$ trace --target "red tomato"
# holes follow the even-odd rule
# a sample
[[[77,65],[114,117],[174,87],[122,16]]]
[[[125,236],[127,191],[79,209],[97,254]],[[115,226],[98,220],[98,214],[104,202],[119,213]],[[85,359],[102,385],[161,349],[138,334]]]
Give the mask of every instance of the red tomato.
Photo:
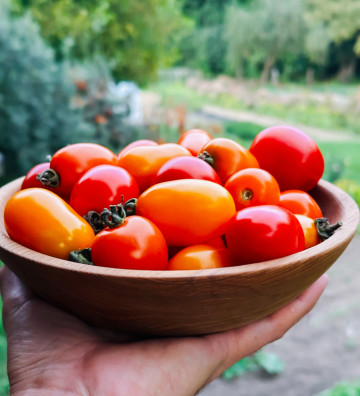
[[[184,179],[161,183],[153,186],[140,195],[137,202],[136,213],[151,220],[157,225],[164,235],[167,242],[170,246],[186,246],[206,242],[224,234],[228,223],[235,214],[235,204],[229,192],[222,186],[206,180]]]
[[[249,150],[257,159],[261,168],[266,170],[273,175],[278,182],[282,191],[290,189],[297,189],[307,191],[315,187],[322,176],[324,171],[324,160],[322,154],[314,140],[300,130],[287,126],[274,126],[260,132],[255,138]]]
[[[220,179],[215,170],[208,164],[204,161],[198,158],[194,157],[178,157],[169,160],[159,169],[154,179],[152,184],[156,184],[161,182],[182,179],[199,179],[208,180],[216,183],[221,184]]]
[[[305,243],[305,249],[307,249],[311,247],[316,245],[321,242],[321,240],[318,234],[314,219],[311,218],[303,215],[295,215],[296,217],[299,221],[304,233]]]
[[[133,176],[126,170],[117,166],[111,165],[99,165],[87,171],[77,182],[74,186],[70,198],[70,205],[82,216],[86,215],[89,211],[95,211],[100,213],[111,205],[116,205],[126,201],[132,198],[137,198],[139,194],[139,188]]]
[[[218,174],[221,180],[222,184],[225,184],[229,177],[241,169],[250,168],[257,168],[259,167],[256,159],[248,150],[233,140],[226,138],[215,138],[205,145],[200,152],[199,157],[212,165],[215,170]]]
[[[231,252],[237,264],[247,264],[275,259],[289,255],[300,251],[304,249],[304,234],[300,224],[294,214],[283,208],[273,205],[263,205],[244,209],[238,212],[231,222],[226,233],[226,237],[227,245]]]
[[[119,159],[118,164],[119,166],[124,168],[130,172],[135,178],[139,186],[141,192],[147,189],[151,184],[156,174],[163,164],[164,164],[169,160],[176,157],[185,156],[191,156],[190,152],[180,145],[172,143],[168,143],[155,146],[142,146],[136,147],[127,152]]]
[[[122,156],[133,148],[135,147],[144,146],[157,146],[158,144],[157,142],[150,140],[144,139],[140,139],[142,140],[137,140],[130,143],[126,146],[118,153],[117,157],[118,161]]]
[[[57,188],[44,186],[37,178],[38,174],[43,172],[48,169],[49,169],[51,163],[47,162],[45,163],[41,163],[37,165],[34,166],[26,175],[22,183],[21,189],[31,188],[35,187],[40,188],[44,188],[51,191],[55,192]]]
[[[197,156],[201,150],[203,146],[211,140],[212,140],[212,137],[207,131],[199,129],[192,129],[183,133],[180,137],[177,143],[182,146],[188,149],[193,156]]]
[[[95,238],[91,251],[92,261],[98,266],[127,269],[148,270],[165,270],[168,263],[168,255],[167,246],[164,237],[157,227],[151,221],[139,216],[131,216],[126,218],[123,224],[113,229],[107,228],[98,233]]]
[[[238,211],[247,207],[268,204],[273,204],[275,205],[279,203],[280,195],[280,191],[278,183],[271,174],[264,170],[256,168],[247,168],[237,172],[229,178],[224,187],[231,193]]]
[[[98,144],[86,143],[79,143],[66,146],[56,152],[53,156],[50,162],[50,169],[39,175],[39,179],[45,186],[54,186],[57,194],[66,199],[70,197],[71,191],[74,185],[81,176],[88,170],[98,165],[107,164],[116,165],[116,156],[108,149]]]
[[[205,244],[200,244],[187,247],[183,249],[174,256],[173,256],[168,265],[168,270],[188,270],[209,269],[227,267],[232,265],[230,253],[228,249],[222,248],[217,248],[213,246]]]
[[[289,210],[293,213],[303,215],[314,219],[323,217],[322,211],[316,201],[306,192],[299,190],[288,190],[281,192],[280,197],[279,206],[283,207]]]

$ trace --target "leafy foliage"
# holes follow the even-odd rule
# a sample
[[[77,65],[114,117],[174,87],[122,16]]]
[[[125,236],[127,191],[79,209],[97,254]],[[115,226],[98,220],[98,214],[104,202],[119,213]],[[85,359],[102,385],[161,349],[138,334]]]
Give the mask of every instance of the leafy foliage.
[[[360,383],[358,382],[352,382],[354,383],[344,381],[339,383],[332,389],[327,390],[323,392],[316,396],[360,396]]]

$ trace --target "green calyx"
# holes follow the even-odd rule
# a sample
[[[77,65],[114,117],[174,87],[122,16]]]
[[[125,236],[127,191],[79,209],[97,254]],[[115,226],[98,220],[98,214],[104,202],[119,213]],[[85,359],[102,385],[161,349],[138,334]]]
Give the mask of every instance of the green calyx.
[[[118,204],[120,205],[110,205],[110,210],[106,208],[105,208],[101,214],[101,218],[104,224],[111,229],[114,228],[121,226],[124,222],[126,217],[126,213],[123,204]]]
[[[323,241],[327,239],[334,234],[335,231],[343,225],[343,223],[339,222],[335,224],[330,224],[328,219],[324,217],[322,218],[318,218],[314,220],[316,228],[317,228],[317,232],[321,240]]]
[[[51,187],[58,187],[60,183],[60,177],[57,172],[50,168],[39,174],[38,173],[36,179],[40,181],[44,186]]]
[[[91,248],[86,248],[84,249],[78,250],[70,252],[69,259],[70,261],[79,263],[84,264],[90,265],[94,265],[94,263],[92,261],[91,252]]]
[[[203,160],[213,167],[214,167],[214,160],[211,156],[207,151],[205,151],[203,152],[198,154],[198,158]]]

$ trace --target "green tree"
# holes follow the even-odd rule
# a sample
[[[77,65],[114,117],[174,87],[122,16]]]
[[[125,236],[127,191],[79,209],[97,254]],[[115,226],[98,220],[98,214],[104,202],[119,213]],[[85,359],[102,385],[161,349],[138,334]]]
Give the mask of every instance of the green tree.
[[[288,54],[296,55],[302,53],[305,27],[303,17],[303,0],[289,0],[285,2],[280,0],[255,0],[248,6],[244,7],[236,5],[230,5],[227,9],[225,23],[225,36],[228,43],[226,56],[229,70],[236,75],[243,75],[246,68],[253,67],[262,66],[261,80],[264,82],[268,79],[270,71],[276,62],[282,59]]]

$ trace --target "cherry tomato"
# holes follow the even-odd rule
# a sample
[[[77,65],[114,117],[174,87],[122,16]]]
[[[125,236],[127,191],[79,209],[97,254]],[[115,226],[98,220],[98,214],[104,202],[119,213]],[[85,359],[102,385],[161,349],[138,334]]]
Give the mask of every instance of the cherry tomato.
[[[230,253],[228,249],[224,248],[217,248],[213,246],[205,244],[199,244],[184,248],[174,256],[173,256],[168,265],[168,270],[193,270],[204,269],[221,268],[231,266],[232,264]]]
[[[279,203],[280,195],[280,191],[278,183],[271,174],[264,170],[256,168],[247,168],[237,172],[229,178],[224,187],[229,191],[233,198],[238,211],[247,207],[268,204],[273,204],[275,205]]]
[[[288,190],[281,192],[280,197],[279,206],[283,207],[289,210],[295,214],[300,214],[314,219],[323,217],[322,211],[316,201],[306,192],[299,190]]]
[[[164,164],[158,171],[154,179],[152,184],[156,184],[161,182],[174,180],[181,179],[199,179],[208,180],[216,183],[221,184],[220,179],[215,170],[208,164],[204,161],[198,158],[194,157],[189,157],[179,157],[171,159]]]
[[[220,236],[224,234],[228,223],[235,214],[235,204],[229,192],[222,186],[206,180],[185,179],[161,183],[153,186],[140,195],[137,202],[136,213],[151,220],[157,225],[164,235],[169,246],[186,246],[196,244],[203,243]]]
[[[245,148],[233,140],[226,138],[214,138],[202,148],[200,152],[199,157],[212,165],[215,170],[218,174],[221,180],[222,184],[225,184],[229,177],[241,169],[250,168],[259,168],[257,161],[253,155]]]
[[[77,182],[74,186],[70,198],[70,204],[82,217],[90,211],[102,212],[104,208],[122,203],[132,198],[137,198],[139,194],[139,189],[137,183],[132,175],[124,169],[113,165],[99,165],[87,171]]]
[[[135,177],[139,187],[141,193],[150,186],[156,174],[163,164],[164,164],[169,160],[176,157],[185,156],[191,156],[190,152],[185,148],[177,144],[171,143],[168,143],[155,146],[142,146],[136,147],[127,152],[119,159],[118,164],[119,166],[124,168]]]
[[[50,169],[38,176],[43,185],[56,187],[56,193],[60,196],[67,199],[70,197],[71,191],[74,185],[81,176],[88,170],[98,165],[107,164],[116,165],[116,156],[108,149],[98,144],[86,143],[79,143],[66,146],[56,152],[53,156],[50,162]]]
[[[314,219],[311,218],[303,215],[295,215],[296,217],[299,221],[304,233],[305,243],[305,249],[307,249],[311,247],[316,245],[321,242],[321,240],[318,234]]]
[[[225,235],[226,237],[227,245],[237,264],[247,264],[265,261],[282,257],[298,252],[304,249],[304,234],[300,224],[295,215],[286,209],[273,205],[262,205],[243,209],[236,214],[230,223]]]
[[[201,129],[192,129],[183,133],[180,137],[177,143],[182,146],[188,149],[193,156],[197,156],[200,152],[203,146],[212,140],[212,136],[206,131]]]
[[[94,232],[90,225],[69,206],[66,202],[53,192],[40,188],[29,188],[18,192],[10,199],[6,205],[4,214],[5,226],[10,238],[24,246],[39,252],[55,257],[63,259],[69,259],[70,251],[91,247],[95,237]]]
[[[132,149],[132,148],[142,146],[157,146],[158,144],[157,142],[150,140],[144,139],[140,139],[142,140],[137,140],[130,143],[126,146],[119,152],[117,156],[117,160],[119,160],[124,154]]]
[[[292,189],[297,189],[307,191],[313,188],[318,182],[322,176],[324,171],[324,160],[321,152],[314,140],[306,134],[298,129],[287,126],[274,126],[261,131],[255,138],[249,150],[257,159],[261,168],[266,170],[273,175],[278,182],[280,186],[281,191]]]
[[[21,189],[31,188],[35,187],[40,188],[44,188],[54,192],[56,192],[56,188],[44,186],[37,178],[38,174],[43,172],[48,169],[49,169],[51,163],[47,162],[45,163],[41,163],[36,165],[31,169],[29,170],[24,179],[21,186]]]
[[[166,242],[164,237],[157,227],[151,221],[139,216],[131,216],[126,218],[123,224],[113,229],[107,228],[98,233],[95,238],[91,251],[92,259],[95,265],[100,266],[125,269],[156,270],[162,270],[166,269],[168,262],[168,254]]]

